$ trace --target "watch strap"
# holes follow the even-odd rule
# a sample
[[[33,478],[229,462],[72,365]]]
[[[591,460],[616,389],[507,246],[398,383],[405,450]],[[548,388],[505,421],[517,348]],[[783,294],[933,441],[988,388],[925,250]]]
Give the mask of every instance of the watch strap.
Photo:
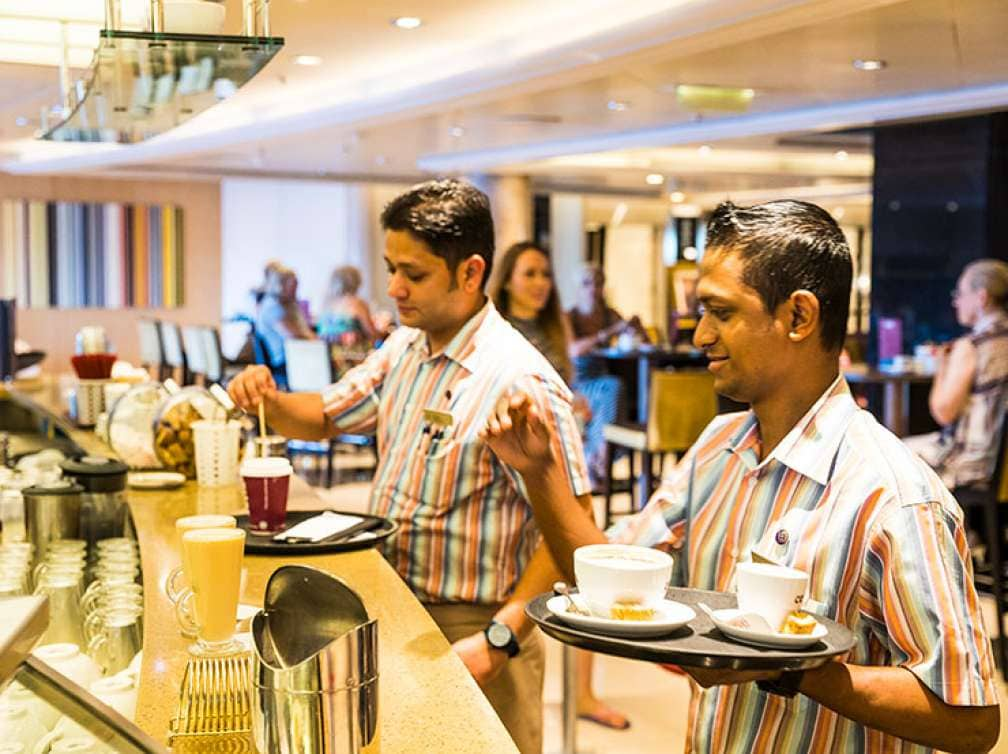
[[[803,669],[796,671],[784,671],[778,679],[757,681],[757,687],[765,692],[789,698],[793,697],[798,693],[804,673]]]

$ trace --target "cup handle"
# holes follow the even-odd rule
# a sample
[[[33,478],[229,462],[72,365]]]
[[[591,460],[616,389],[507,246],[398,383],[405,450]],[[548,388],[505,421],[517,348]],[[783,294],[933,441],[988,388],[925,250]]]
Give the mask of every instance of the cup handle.
[[[179,580],[183,573],[182,567],[178,566],[170,572],[166,580],[164,589],[167,596],[172,603],[176,603],[187,588],[179,584]]]
[[[184,633],[197,634],[197,625],[194,615],[194,608],[189,606],[195,597],[194,592],[188,588],[183,591],[175,605],[176,617]]]
[[[102,634],[101,627],[101,617],[99,613],[95,612],[88,615],[83,622],[82,630],[85,641],[89,646],[93,640]]]
[[[103,660],[99,659],[101,656],[102,648],[106,643],[106,635],[99,633],[90,640],[87,645],[87,655],[91,657],[100,666],[104,669],[106,664]]]

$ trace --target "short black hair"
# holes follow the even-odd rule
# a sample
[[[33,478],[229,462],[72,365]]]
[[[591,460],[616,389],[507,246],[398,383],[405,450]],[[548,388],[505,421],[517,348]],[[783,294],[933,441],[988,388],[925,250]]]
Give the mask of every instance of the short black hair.
[[[841,350],[846,335],[853,271],[850,250],[842,231],[829,213],[817,205],[802,201],[782,200],[744,208],[725,201],[716,208],[708,223],[706,244],[707,250],[737,253],[744,262],[743,282],[759,294],[768,312],[772,312],[796,290],[808,290],[818,298],[822,323],[821,340],[827,350]]]
[[[422,241],[438,256],[444,259],[452,274],[463,260],[474,254],[479,255],[486,262],[481,285],[490,279],[494,252],[494,229],[489,200],[486,194],[468,182],[452,179],[440,179],[419,184],[392,200],[381,213],[381,225],[384,230],[405,231]]]

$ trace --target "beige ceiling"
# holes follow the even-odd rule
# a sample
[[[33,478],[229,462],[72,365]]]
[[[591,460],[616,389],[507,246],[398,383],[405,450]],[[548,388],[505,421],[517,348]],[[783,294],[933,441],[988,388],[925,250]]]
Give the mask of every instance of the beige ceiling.
[[[657,199],[673,188],[698,193],[835,183],[863,186],[871,174],[870,140],[861,133],[830,140],[780,144],[805,134],[936,114],[1008,107],[1008,3],[1003,0],[682,0],[675,2],[588,0],[413,0],[409,3],[272,0],[273,30],[287,39],[286,48],[245,90],[168,137],[95,155],[85,153],[40,161],[28,127],[15,126],[16,117],[36,117],[40,103],[53,102],[56,70],[0,64],[0,154],[21,155],[7,170],[43,172],[105,169],[209,173],[247,172],[303,175],[413,177],[428,173],[525,173],[541,184],[643,192]],[[743,115],[688,111],[677,103],[673,87],[682,83],[751,87],[757,92],[751,110]],[[389,19],[406,13],[424,18],[424,26],[409,32],[393,28]],[[880,73],[854,70],[854,58],[883,58],[889,65]],[[293,64],[296,55],[319,55],[324,63],[315,69]],[[228,25],[236,28],[241,4],[228,0]],[[669,179],[660,187],[647,186],[643,178],[656,171]],[[706,142],[715,148],[703,159],[696,148]],[[626,104],[621,112],[609,108],[610,101]],[[832,157],[842,147],[848,160]]]

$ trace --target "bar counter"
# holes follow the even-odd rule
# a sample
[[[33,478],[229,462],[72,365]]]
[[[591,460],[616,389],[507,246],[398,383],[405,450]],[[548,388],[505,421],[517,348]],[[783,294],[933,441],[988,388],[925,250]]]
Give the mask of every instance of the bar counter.
[[[517,752],[514,743],[479,688],[432,619],[375,548],[346,553],[295,558],[245,556],[248,577],[241,603],[261,606],[267,580],[277,567],[295,562],[317,568],[341,578],[360,595],[371,617],[379,620],[379,738],[381,754],[416,752]],[[172,604],[162,589],[169,572],[179,563],[174,543],[174,520],[192,514],[243,512],[244,502],[240,486],[200,487],[194,481],[174,490],[155,491],[128,490],[127,495],[140,546],[143,572],[145,616],[144,651],[136,723],[156,740],[167,741],[170,720],[175,711],[190,641],[179,633]],[[54,379],[44,378],[40,383],[10,390],[16,397],[29,400],[58,416],[62,413]],[[288,509],[318,509],[324,505],[304,480],[294,476]],[[89,453],[111,455],[111,450],[90,431],[71,429],[72,439]],[[203,746],[176,739],[176,750],[209,750],[212,739],[202,738]]]

